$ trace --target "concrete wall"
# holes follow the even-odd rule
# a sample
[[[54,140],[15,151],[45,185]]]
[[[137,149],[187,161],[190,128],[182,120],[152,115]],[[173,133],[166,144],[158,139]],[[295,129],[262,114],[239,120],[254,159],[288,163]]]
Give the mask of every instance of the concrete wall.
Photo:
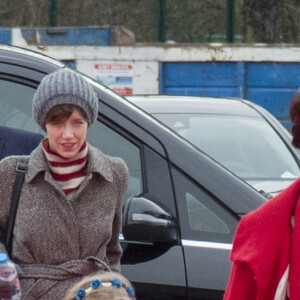
[[[275,46],[259,45],[243,46],[235,45],[231,46],[225,45],[184,45],[178,46],[170,45],[162,46],[158,45],[122,46],[44,46],[22,45],[24,47],[41,52],[60,60],[74,62],[77,69],[87,74],[96,79],[102,76],[102,78],[112,76],[117,72],[118,66],[120,67],[119,74],[132,78],[131,88],[133,93],[138,94],[160,93],[160,69],[162,63],[171,62],[234,62],[279,62],[300,63],[300,46]],[[115,66],[115,70],[105,69],[108,65]],[[122,69],[121,65],[126,66]],[[102,68],[97,68],[102,65]],[[113,85],[113,82],[108,85]]]

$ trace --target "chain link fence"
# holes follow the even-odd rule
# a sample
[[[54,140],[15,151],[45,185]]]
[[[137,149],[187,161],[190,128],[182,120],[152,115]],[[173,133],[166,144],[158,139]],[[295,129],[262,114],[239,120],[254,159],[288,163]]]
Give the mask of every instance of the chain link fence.
[[[228,42],[228,24],[232,24],[233,43],[300,43],[299,33],[300,23],[299,13],[300,9],[300,0],[294,0],[167,0],[45,0],[1,0],[0,21],[0,27],[45,27],[53,25],[62,26],[124,26],[134,32],[137,43],[173,42],[178,43],[197,43]],[[227,4],[233,3],[231,7]]]

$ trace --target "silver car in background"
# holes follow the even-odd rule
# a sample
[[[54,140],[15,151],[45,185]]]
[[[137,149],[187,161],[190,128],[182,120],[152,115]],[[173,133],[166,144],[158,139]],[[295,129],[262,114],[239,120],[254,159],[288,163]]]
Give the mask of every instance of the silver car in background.
[[[184,96],[163,95],[148,95],[140,96],[126,96],[126,98],[150,114],[173,130],[251,185],[256,189],[270,197],[275,195],[293,182],[300,175],[299,160],[299,152],[291,144],[291,135],[281,124],[281,123],[262,107],[246,100],[240,99]]]

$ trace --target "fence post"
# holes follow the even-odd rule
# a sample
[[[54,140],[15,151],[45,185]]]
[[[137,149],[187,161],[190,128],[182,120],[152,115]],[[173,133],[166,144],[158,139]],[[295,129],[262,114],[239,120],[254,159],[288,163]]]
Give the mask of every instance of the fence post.
[[[165,17],[166,19],[166,5],[165,0],[158,0],[158,42],[165,42],[165,27],[166,22]]]
[[[235,0],[227,0],[227,38],[227,42],[230,43],[234,43],[234,34],[235,16]]]
[[[57,24],[57,0],[49,0],[50,4],[49,2],[49,26],[51,27],[55,27]]]

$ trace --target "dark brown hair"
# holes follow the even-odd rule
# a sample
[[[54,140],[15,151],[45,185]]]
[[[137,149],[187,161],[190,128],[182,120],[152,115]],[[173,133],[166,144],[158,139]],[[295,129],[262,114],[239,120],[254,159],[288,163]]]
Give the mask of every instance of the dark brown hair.
[[[52,107],[47,113],[44,121],[44,125],[46,125],[48,123],[63,120],[61,119],[69,118],[75,110],[79,111],[79,112],[81,115],[88,123],[90,125],[86,114],[83,109],[82,110],[79,106],[71,104],[62,104]]]
[[[293,135],[292,143],[295,147],[300,149],[300,91],[298,91],[292,98],[290,102],[290,119],[292,124],[291,131],[292,137]]]

